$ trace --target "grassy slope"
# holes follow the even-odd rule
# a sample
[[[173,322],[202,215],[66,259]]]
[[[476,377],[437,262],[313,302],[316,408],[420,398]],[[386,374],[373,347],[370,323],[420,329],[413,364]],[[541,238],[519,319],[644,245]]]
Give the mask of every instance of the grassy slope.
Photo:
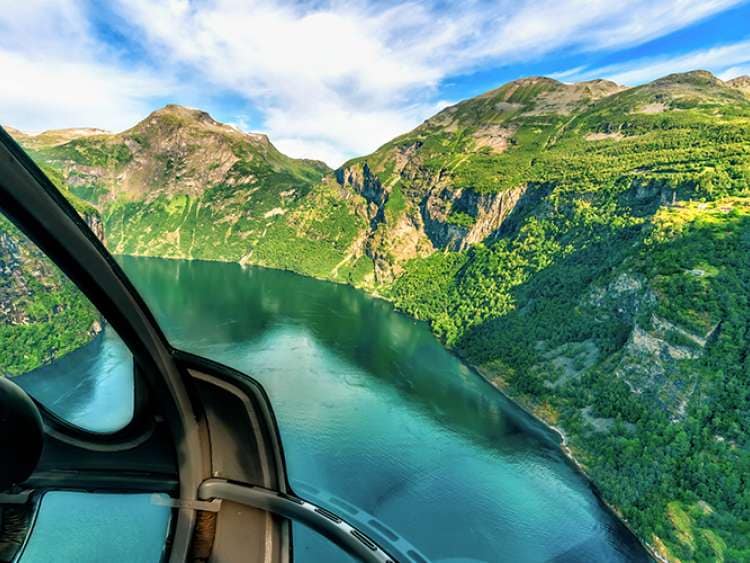
[[[247,136],[215,122],[206,114],[169,105],[122,134],[85,137],[52,146],[35,145],[29,152],[57,176],[63,176],[75,195],[97,206],[103,214],[108,246],[114,253],[246,262],[293,270],[308,275],[350,281],[363,274],[350,264],[333,272],[364,225],[352,204],[338,194],[338,186],[320,181],[329,168],[317,161],[292,159],[279,152],[264,136]]]

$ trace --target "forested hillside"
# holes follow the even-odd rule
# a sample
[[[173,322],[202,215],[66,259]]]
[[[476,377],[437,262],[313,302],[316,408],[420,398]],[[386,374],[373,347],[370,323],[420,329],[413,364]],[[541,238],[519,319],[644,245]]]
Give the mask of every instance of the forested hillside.
[[[226,260],[291,269],[304,274],[348,282],[391,299],[402,310],[430,322],[435,332],[499,387],[565,433],[570,450],[612,504],[653,549],[672,561],[750,561],[750,381],[748,297],[750,293],[750,105],[746,78],[725,82],[698,70],[629,89],[603,80],[568,85],[546,78],[522,79],[451,107],[365,157],[354,159],[332,173],[322,163],[286,158],[263,136],[240,133],[197,111],[168,105],[123,134],[54,134],[18,137],[36,159],[102,214],[108,247],[115,253]]]
[[[117,135],[76,129],[19,138],[34,159],[57,171],[74,194],[98,207],[104,220],[108,246],[114,253],[232,261],[296,269],[319,276],[327,275],[339,261],[358,230],[364,226],[364,220],[355,214],[354,202],[349,202],[341,187],[331,181],[320,181],[329,170],[322,162],[292,159],[279,152],[263,134],[247,134],[217,122],[202,111],[171,105],[156,111],[132,128]]]
[[[83,295],[53,263],[22,233],[4,216],[0,215],[0,377],[18,375],[49,363],[87,343],[102,330],[102,322],[97,311]],[[97,211],[75,197],[60,186],[92,229],[102,235]]]
[[[426,259],[407,263],[405,272],[387,293],[404,310],[431,321],[435,331],[494,382],[567,434],[571,450],[613,505],[644,539],[672,561],[737,561],[750,559],[750,460],[748,432],[750,421],[749,340],[750,234],[750,102],[741,93],[704,72],[673,76],[605,97],[580,113],[551,119],[549,129],[537,125],[538,150],[526,159],[518,154],[512,171],[521,170],[524,178],[495,184],[480,180],[502,169],[501,159],[510,159],[514,147],[498,156],[487,154],[477,158],[479,183],[484,191],[521,189],[522,194],[502,225],[488,239],[459,253],[435,253]],[[473,100],[452,111],[468,116]],[[449,154],[444,166],[453,169],[456,156]]]

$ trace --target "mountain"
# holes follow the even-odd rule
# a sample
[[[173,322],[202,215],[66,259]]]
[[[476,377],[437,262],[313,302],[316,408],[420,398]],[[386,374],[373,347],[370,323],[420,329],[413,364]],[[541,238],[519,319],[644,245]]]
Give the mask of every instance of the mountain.
[[[0,357],[2,361],[0,377],[18,375],[50,363],[89,342],[102,330],[102,320],[96,309],[68,278],[9,220],[0,215]],[[102,216],[95,207],[73,194],[57,169],[40,161],[40,166],[98,237],[104,239]],[[7,131],[27,147],[35,145],[40,138],[42,144],[63,142],[71,136],[86,135],[85,130],[64,130],[60,132],[46,132],[39,135],[28,135],[6,126]]]
[[[107,135],[108,131],[92,128],[69,128],[65,129],[49,130],[36,134],[28,134],[14,128],[6,126],[5,128],[18,142],[23,142],[24,146],[31,149],[36,148],[50,147],[66,143],[75,139],[96,136]]]
[[[548,93],[568,90],[548,81],[534,83],[529,94],[512,83],[507,91],[522,92],[522,101],[482,97],[464,102],[428,124],[354,165],[383,171],[405,151],[414,151],[397,180],[385,180],[382,185],[398,185],[411,201],[404,207],[423,222],[436,247],[460,252],[434,252],[424,259],[403,263],[404,271],[385,292],[402,310],[431,321],[434,330],[495,384],[566,434],[568,447],[612,505],[654,550],[673,561],[746,560],[750,555],[744,539],[750,501],[744,481],[750,470],[747,428],[750,418],[747,351],[750,226],[750,102],[740,92],[705,72],[680,74],[583,102],[569,114],[548,106]],[[477,131],[493,127],[484,113],[491,102],[507,142],[478,149]]]
[[[390,142],[371,155],[348,162],[336,174],[338,182],[361,195],[368,201],[371,230],[364,242],[364,252],[374,260],[377,282],[390,282],[402,272],[405,261],[441,250],[460,251],[493,235],[526,191],[529,178],[540,153],[553,143],[560,130],[574,115],[602,97],[623,90],[621,86],[602,80],[569,85],[547,78],[538,77],[518,80],[478,97],[445,109],[413,131]]]
[[[306,197],[329,170],[322,162],[289,158],[278,151],[265,135],[243,133],[232,127],[218,123],[203,111],[170,105],[153,113],[132,128],[117,134],[99,134],[80,136],[65,143],[44,144],[20,138],[34,159],[56,172],[73,194],[97,207],[103,216],[108,245],[113,252],[143,255],[245,261],[278,266],[300,254],[324,255],[344,237],[334,219],[322,241],[303,238],[306,222],[317,221],[323,226],[340,204],[340,198],[330,190],[320,189]],[[57,139],[57,132],[47,132],[46,139]],[[315,208],[304,205],[315,202]]]
[[[414,317],[429,321],[435,333],[494,384],[565,435],[565,446],[611,504],[653,551],[672,561],[749,560],[746,529],[750,529],[750,438],[749,332],[750,240],[750,103],[740,79],[725,83],[704,70],[672,75],[632,89],[601,80],[568,85],[545,77],[525,78],[447,108],[406,134],[332,172],[320,163],[288,158],[277,151],[265,136],[243,134],[198,111],[168,105],[123,134],[82,136],[57,145],[26,145],[35,159],[76,195],[101,212],[107,244],[114,252],[238,261],[294,270],[300,273],[350,283],[383,296]]]
[[[727,81],[727,84],[731,87],[738,89],[746,95],[750,95],[750,76],[744,75]]]

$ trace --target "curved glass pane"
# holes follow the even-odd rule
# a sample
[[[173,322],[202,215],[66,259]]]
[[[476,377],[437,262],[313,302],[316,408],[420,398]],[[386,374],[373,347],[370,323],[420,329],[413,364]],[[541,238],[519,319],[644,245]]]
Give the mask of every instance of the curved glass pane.
[[[10,377],[45,407],[67,422],[92,432],[110,433],[125,427],[132,419],[134,411],[133,359],[123,342],[79,289],[22,233],[6,217],[0,216],[0,376]]]
[[[323,282],[279,271],[223,263],[120,257],[120,261],[175,346],[209,357],[252,375],[263,384],[271,399],[280,426],[291,482],[297,493],[346,517],[404,561],[496,561],[499,553],[513,561],[578,560],[636,561],[648,560],[636,540],[601,504],[586,481],[568,464],[552,438],[438,343],[426,326],[393,311],[390,305],[346,286]],[[299,561],[320,561],[332,557],[310,534],[296,533],[295,550]]]
[[[14,378],[15,382],[59,417],[72,424],[93,432],[110,433],[122,429],[132,420],[134,409],[134,369],[132,355],[112,327],[106,323],[102,330],[92,341],[48,364]]]
[[[107,561],[157,562],[162,560],[169,531],[171,512],[170,508],[153,503],[151,494],[117,494],[63,491],[53,491],[45,493],[39,505],[34,524],[18,561],[22,563],[47,563],[53,561],[92,563]]]

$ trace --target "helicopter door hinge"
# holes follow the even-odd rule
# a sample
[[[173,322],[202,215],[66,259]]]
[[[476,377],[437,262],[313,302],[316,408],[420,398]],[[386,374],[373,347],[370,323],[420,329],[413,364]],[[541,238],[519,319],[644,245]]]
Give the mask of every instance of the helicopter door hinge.
[[[35,491],[31,490],[25,490],[15,493],[10,493],[0,494],[0,504],[11,504],[18,505],[27,503],[31,495]]]
[[[221,498],[208,501],[203,500],[181,499],[175,499],[164,494],[155,494],[151,495],[151,503],[160,506],[167,506],[172,508],[196,510],[196,511],[219,512],[222,504]]]

